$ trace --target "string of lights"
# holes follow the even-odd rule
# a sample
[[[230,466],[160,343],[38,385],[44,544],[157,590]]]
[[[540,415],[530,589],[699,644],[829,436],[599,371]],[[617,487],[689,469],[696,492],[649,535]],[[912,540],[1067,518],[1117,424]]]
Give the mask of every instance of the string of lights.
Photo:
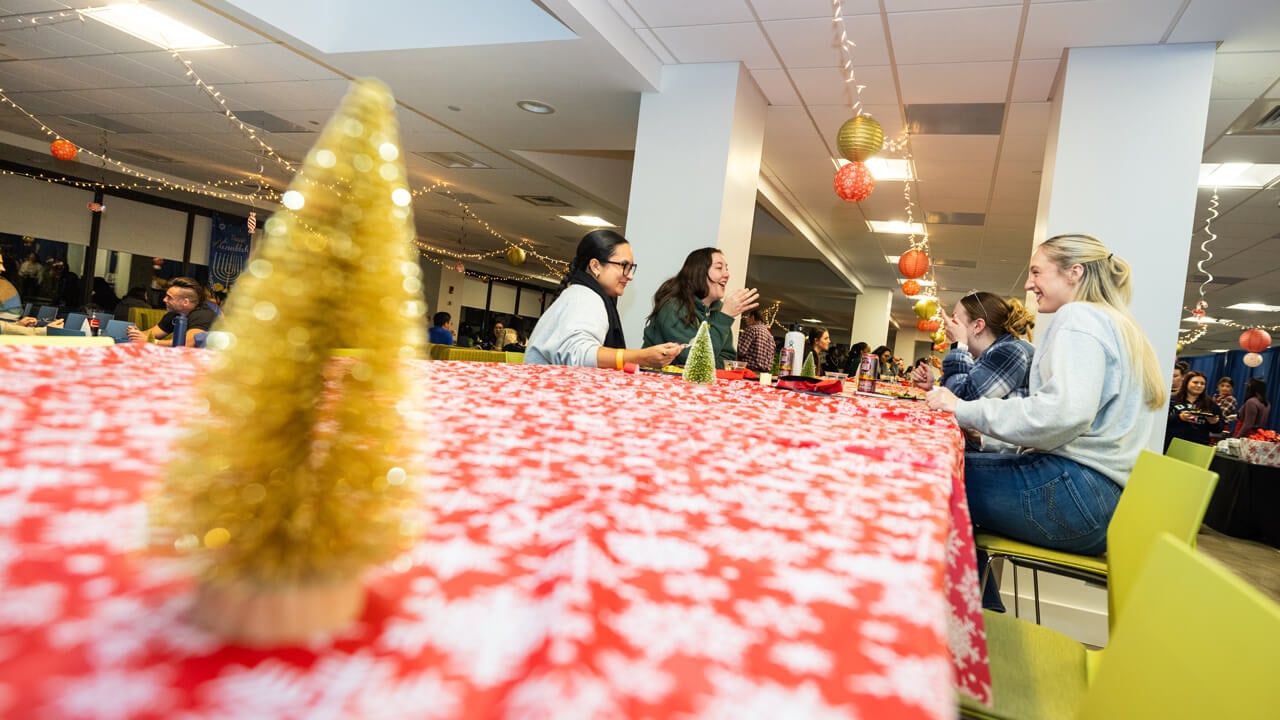
[[[848,36],[843,16],[843,9],[841,0],[832,0],[833,24],[841,54],[842,65],[847,103],[855,116],[863,114],[861,100],[861,93],[865,86],[857,82],[852,52],[856,45]]]
[[[73,21],[84,21],[85,18],[80,10],[65,10],[55,12],[25,13],[0,16],[0,30],[6,31],[24,29],[33,29]]]

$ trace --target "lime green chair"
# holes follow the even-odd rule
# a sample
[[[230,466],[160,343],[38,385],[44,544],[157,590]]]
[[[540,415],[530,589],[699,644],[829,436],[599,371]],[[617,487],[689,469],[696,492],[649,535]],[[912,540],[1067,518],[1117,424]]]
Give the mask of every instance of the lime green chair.
[[[1280,662],[1280,606],[1211,559],[1198,554],[1179,539],[1165,533],[1155,540],[1132,589],[1131,604],[1122,614],[1106,651],[1093,651],[1053,630],[995,613],[984,613],[993,682],[994,707],[988,708],[961,697],[961,717],[989,720],[1136,719],[1231,718],[1235,720],[1273,720],[1280,716],[1280,684],[1275,681]]]
[[[1145,450],[1140,453],[1107,530],[1108,555],[1099,556],[1080,555],[1043,548],[987,532],[978,532],[974,542],[992,558],[1008,560],[1015,568],[1015,617],[1018,611],[1017,568],[1026,567],[1033,570],[1036,624],[1040,622],[1038,570],[1108,586],[1109,626],[1113,624],[1138,565],[1159,533],[1169,533],[1192,548],[1218,478],[1217,474],[1171,457],[1158,455]],[[981,582],[984,588],[991,570],[989,562]],[[1123,565],[1128,573],[1117,571]]]
[[[1209,445],[1204,445],[1188,441],[1181,438],[1173,438],[1164,455],[1177,459],[1199,468],[1208,469],[1216,453],[1216,447]]]

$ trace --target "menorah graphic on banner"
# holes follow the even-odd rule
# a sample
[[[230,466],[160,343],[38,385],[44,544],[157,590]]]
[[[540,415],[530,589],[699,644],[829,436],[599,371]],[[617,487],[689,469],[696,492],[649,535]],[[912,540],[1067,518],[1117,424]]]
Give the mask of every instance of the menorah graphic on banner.
[[[243,255],[228,253],[218,253],[213,260],[210,270],[212,281],[228,288],[243,270],[247,259]]]

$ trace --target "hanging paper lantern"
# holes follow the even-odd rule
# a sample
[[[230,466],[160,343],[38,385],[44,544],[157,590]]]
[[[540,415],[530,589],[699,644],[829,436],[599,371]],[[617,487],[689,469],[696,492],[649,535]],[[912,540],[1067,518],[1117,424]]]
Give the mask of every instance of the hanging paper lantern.
[[[1255,368],[1262,364],[1263,360],[1262,356],[1254,351],[1244,355],[1243,362],[1247,367]]]
[[[1180,354],[1181,353],[1182,353],[1184,349],[1184,345],[1181,341],[1176,344],[1176,352]]]
[[[514,266],[522,265],[526,260],[526,252],[518,246],[512,245],[506,251],[506,257],[509,263]]]
[[[913,309],[918,318],[925,321],[938,313],[938,305],[936,299],[929,297],[925,297],[920,299],[913,305]]]
[[[465,272],[465,266],[463,262],[459,261],[454,268],[456,272],[463,273]]]
[[[945,342],[937,343],[933,344],[933,351],[945,351],[949,345]]]
[[[928,331],[931,333],[937,333],[941,328],[941,322],[936,318],[934,319],[930,319],[927,321],[928,327]]]
[[[927,253],[915,248],[911,248],[899,257],[898,267],[903,276],[913,279],[919,278],[925,275],[929,267],[929,259]]]
[[[1242,348],[1251,353],[1259,353],[1271,346],[1271,337],[1267,332],[1259,328],[1252,328],[1245,331],[1240,335],[1239,342]]]
[[[918,282],[914,280],[908,280],[903,282],[901,287],[903,292],[908,296],[914,296],[919,294],[921,288]]]
[[[52,142],[50,146],[50,151],[53,157],[59,160],[72,160],[78,155],[78,149],[75,144],[65,139],[60,138]]]
[[[935,327],[931,334],[931,340],[936,344],[947,345],[947,339],[945,330],[941,328],[935,319],[934,323]]]
[[[153,257],[152,264],[153,262],[153,267],[156,271],[160,270],[164,262],[163,258],[159,257]]]
[[[834,185],[836,194],[847,202],[859,202],[869,196],[873,191],[875,182],[869,170],[865,165],[859,162],[852,162],[839,169],[835,176]]]
[[[923,332],[930,332],[928,325],[929,321],[926,319],[919,319],[916,326],[917,330]]]
[[[884,146],[884,134],[881,125],[868,115],[860,115],[845,122],[838,131],[837,148],[842,157],[853,162],[862,162],[878,154]]]

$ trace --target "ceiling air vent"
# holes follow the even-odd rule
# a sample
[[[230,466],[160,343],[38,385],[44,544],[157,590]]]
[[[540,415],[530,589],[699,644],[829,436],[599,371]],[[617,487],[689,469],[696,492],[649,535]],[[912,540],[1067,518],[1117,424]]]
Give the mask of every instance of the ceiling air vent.
[[[514,195],[518,198],[533,205],[541,207],[570,207],[569,203],[550,195]]]
[[[435,194],[469,205],[484,204],[493,204],[491,201],[475,194],[455,191],[449,192],[442,190],[435,190]]]
[[[98,129],[120,134],[144,134],[148,131],[99,114],[73,114],[62,116],[69,120]]]
[[[264,111],[248,110],[235,113],[242,121],[259,129],[273,134],[304,133],[314,133],[315,130],[304,127],[280,117]]]
[[[490,169],[492,167],[461,152],[420,152],[415,154],[443,167],[453,169]]]
[[[1226,131],[1227,135],[1280,135],[1280,102],[1274,99],[1261,99],[1256,101],[1238,117]]]

